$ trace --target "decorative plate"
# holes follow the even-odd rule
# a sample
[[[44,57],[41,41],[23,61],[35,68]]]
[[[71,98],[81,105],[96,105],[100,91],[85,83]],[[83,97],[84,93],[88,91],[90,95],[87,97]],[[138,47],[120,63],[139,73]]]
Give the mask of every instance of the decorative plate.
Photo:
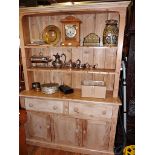
[[[54,25],[50,25],[46,27],[43,31],[42,37],[45,43],[55,45],[59,42],[61,35],[59,28]]]

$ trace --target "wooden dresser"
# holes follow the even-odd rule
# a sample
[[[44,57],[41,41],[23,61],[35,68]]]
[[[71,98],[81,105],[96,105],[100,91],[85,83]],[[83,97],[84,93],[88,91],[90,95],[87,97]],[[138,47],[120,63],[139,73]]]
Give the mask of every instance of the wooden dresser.
[[[114,155],[114,144],[117,120],[118,110],[121,102],[118,96],[119,81],[124,33],[126,14],[126,9],[131,2],[127,1],[121,2],[110,2],[98,3],[82,2],[71,6],[59,4],[44,7],[42,6],[38,7],[20,8],[20,30],[21,50],[25,85],[27,89],[20,93],[21,103],[22,108],[25,108],[27,112],[27,122],[25,127],[26,131],[26,140],[28,144],[74,152],[96,155]],[[36,45],[30,43],[35,41],[41,39],[42,32],[47,25],[56,25],[61,31],[62,29],[61,20],[68,16],[73,16],[77,18],[81,21],[80,30],[80,46],[61,46],[61,38],[58,44],[54,46],[50,44]],[[66,55],[67,61],[71,60],[75,61],[79,58],[84,63],[88,63],[92,65],[98,64],[96,69],[69,69],[63,68],[57,69],[49,67],[32,67],[30,60],[30,57],[34,55],[38,55],[41,51],[43,55],[53,57],[51,56],[57,53],[61,54],[63,53]],[[102,42],[103,31],[105,27],[105,20],[112,19],[118,20],[119,33],[118,38],[118,46],[114,47],[108,47],[101,45],[97,47],[91,47],[83,46],[83,41],[84,37],[91,33],[95,33],[100,37]],[[106,84],[106,98],[95,98],[81,97],[81,80],[103,80]],[[61,92],[57,92],[51,95],[43,94],[44,93],[32,90],[32,82],[48,83],[53,82],[60,83],[58,84],[64,83],[74,88],[74,93],[65,95]]]

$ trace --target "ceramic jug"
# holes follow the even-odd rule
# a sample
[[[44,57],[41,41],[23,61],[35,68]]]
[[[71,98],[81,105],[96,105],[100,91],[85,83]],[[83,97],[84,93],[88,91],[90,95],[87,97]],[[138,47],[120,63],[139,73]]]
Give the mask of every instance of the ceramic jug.
[[[118,22],[117,20],[106,20],[106,24],[103,34],[103,46],[117,46],[118,40],[118,31],[119,31],[117,26]]]

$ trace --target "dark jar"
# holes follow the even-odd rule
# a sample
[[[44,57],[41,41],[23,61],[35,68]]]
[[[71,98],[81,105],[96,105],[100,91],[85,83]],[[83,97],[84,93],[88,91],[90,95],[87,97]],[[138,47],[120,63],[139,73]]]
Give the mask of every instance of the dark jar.
[[[106,20],[106,24],[105,28],[103,32],[103,46],[117,46],[118,40],[118,34],[119,30],[117,26],[118,25],[118,21],[116,20]]]

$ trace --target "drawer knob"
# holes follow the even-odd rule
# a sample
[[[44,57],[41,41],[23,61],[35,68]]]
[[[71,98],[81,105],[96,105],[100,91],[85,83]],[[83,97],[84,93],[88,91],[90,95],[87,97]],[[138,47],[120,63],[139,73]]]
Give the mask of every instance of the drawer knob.
[[[33,104],[31,103],[30,102],[29,107],[33,107]]]
[[[79,113],[79,110],[76,106],[74,109],[74,112]]]
[[[83,130],[83,134],[86,134],[86,130]]]
[[[79,131],[79,129],[76,129],[75,132],[78,133]]]
[[[53,106],[53,110],[57,110],[57,106]]]
[[[105,115],[106,113],[106,111],[102,111],[102,115]]]

